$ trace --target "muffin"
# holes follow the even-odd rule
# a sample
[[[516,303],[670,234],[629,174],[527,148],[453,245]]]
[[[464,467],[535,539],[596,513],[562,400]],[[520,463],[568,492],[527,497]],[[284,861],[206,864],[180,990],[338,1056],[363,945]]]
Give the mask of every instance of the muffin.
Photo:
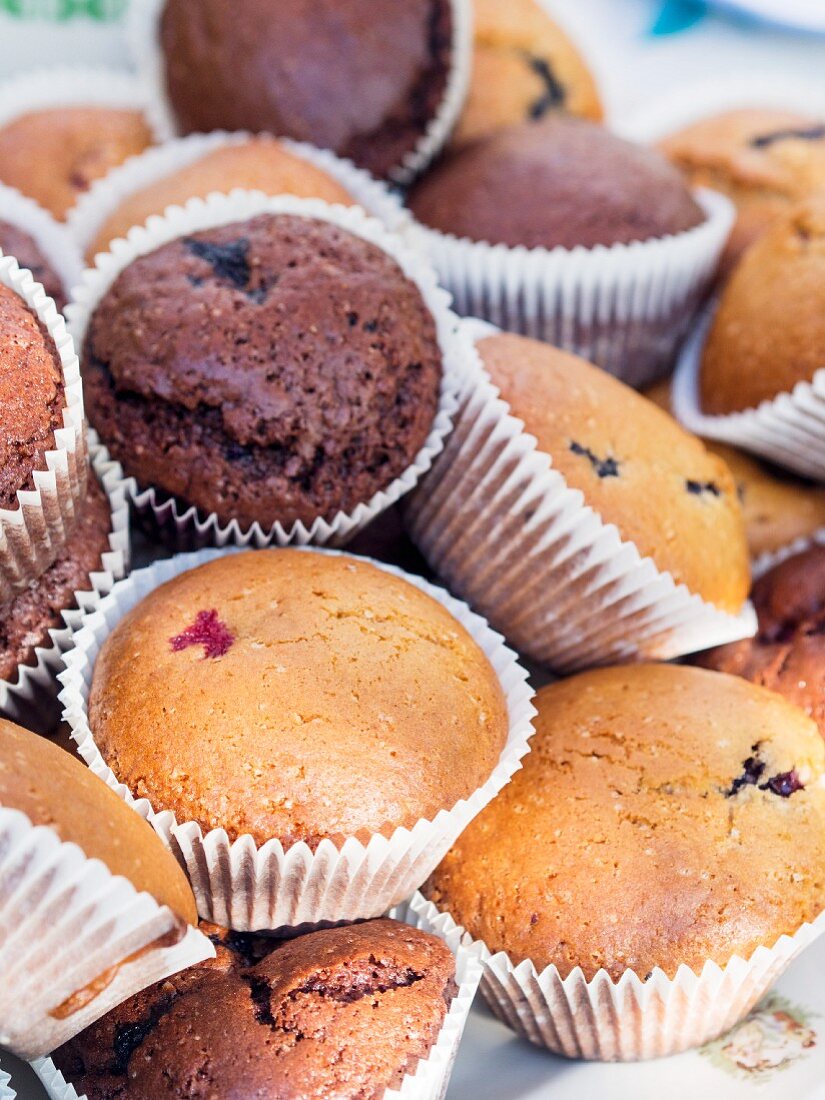
[[[63,219],[82,193],[96,180],[131,156],[140,153],[152,143],[152,136],[143,114],[137,110],[78,105],[38,109],[16,117],[0,127],[0,180],[34,199],[59,219]]]
[[[692,186],[707,186],[728,195],[737,206],[737,220],[726,250],[723,265],[728,270],[746,248],[792,207],[812,193],[825,188],[825,123],[813,117],[787,111],[758,108],[742,108],[700,119],[661,140],[657,147],[685,174]]]
[[[241,936],[203,924],[217,946],[217,958],[143,991],[56,1051],[52,1059],[68,1081],[90,1100],[193,1096],[193,1081],[202,1096],[312,1099],[332,1097],[381,1100],[386,1088],[397,1087],[434,1046],[456,989],[454,956],[439,938],[388,918],[352,926],[316,931],[285,942],[253,936]]]
[[[632,144],[587,121],[553,113],[541,121],[506,127],[446,158],[411,189],[407,204],[423,226],[470,240],[530,248],[590,248],[659,238],[684,232],[701,224],[706,216],[688,190],[678,171],[656,152]]]
[[[809,382],[825,364],[825,195],[810,199],[777,221],[744,255],[724,288],[701,356],[699,395],[703,414],[722,415],[755,408],[778,395],[792,391],[798,382]]]
[[[61,278],[33,236],[18,226],[0,217],[0,253],[14,256],[22,268],[30,270],[36,281],[42,284],[46,292],[55,302],[59,310],[63,311],[67,298],[67,290]],[[0,215],[2,215],[2,206],[0,202]]]
[[[155,810],[171,810],[179,821],[194,821],[203,832],[223,828],[231,841],[247,833],[258,846],[275,837],[286,847],[302,840],[315,850],[322,840],[391,832],[455,806],[489,779],[508,737],[507,706],[497,676],[482,650],[446,608],[411,584],[358,558],[294,550],[264,550],[217,558],[159,586],[119,620],[97,655],[88,708],[89,728],[105,761],[135,796],[148,798]]]
[[[562,29],[550,18],[537,0],[474,0],[474,44],[471,81],[468,96],[451,140],[451,148],[456,149],[504,127],[526,120],[537,121],[550,112],[563,111],[595,121],[602,119],[602,106],[594,79],[577,49]]]
[[[672,980],[682,963],[699,975],[708,959],[724,967],[735,954],[745,959],[817,917],[825,906],[825,748],[813,722],[778,695],[723,674],[679,666],[641,665],[592,671],[543,688],[535,698],[539,710],[531,753],[510,784],[467,828],[427,884],[424,892],[493,952],[506,951],[513,966],[529,958],[539,972],[552,964],[563,980],[579,966],[588,982],[602,969],[615,982],[629,969],[646,981],[658,967]]]
[[[758,616],[759,630],[755,638],[716,648],[696,657],[695,662],[703,667],[729,673],[778,692],[791,702],[799,706],[817,722],[821,734],[825,737],[825,546],[816,544],[783,560],[758,579],[753,587],[752,600]]]
[[[283,143],[268,135],[261,135],[236,143],[223,145],[208,151],[194,160],[129,194],[101,225],[87,250],[87,258],[91,263],[98,252],[107,251],[111,240],[126,236],[131,226],[144,224],[152,214],[160,215],[172,204],[182,205],[192,197],[204,198],[212,192],[228,192],[235,188],[259,190],[269,194],[285,193],[347,205],[355,204],[352,195],[327,172],[288,149]]]
[[[409,469],[431,432],[439,404],[443,366],[435,319],[419,288],[385,250],[333,222],[295,214],[267,212],[241,222],[182,236],[129,263],[97,302],[83,341],[84,388],[89,418],[128,474],[187,505],[247,529],[256,522],[265,530],[334,517],[370,500]]]
[[[320,8],[303,0],[238,0],[229,7],[221,0],[166,0],[160,16],[159,35],[165,91],[179,134],[217,129],[265,131],[310,142],[346,157],[380,177],[387,177],[415,152],[442,107],[449,82],[455,33],[452,0],[344,0]]]

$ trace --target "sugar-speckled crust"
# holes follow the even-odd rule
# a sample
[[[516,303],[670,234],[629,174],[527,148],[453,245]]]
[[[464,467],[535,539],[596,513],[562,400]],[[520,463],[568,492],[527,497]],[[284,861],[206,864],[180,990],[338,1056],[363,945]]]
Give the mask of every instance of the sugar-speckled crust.
[[[424,891],[493,951],[506,950],[515,963],[530,957],[539,970],[554,963],[564,976],[579,965],[588,980],[602,967],[616,980],[629,968],[643,978],[657,965],[672,977],[682,962],[698,972],[709,958],[724,966],[735,953],[745,957],[818,915],[825,905],[825,748],[813,722],[777,695],[722,673],[668,665],[641,665],[587,672],[544,688],[537,695],[536,732],[523,768],[464,832],[431,879]]]
[[[799,381],[811,381],[815,373],[825,366],[825,197],[811,198],[782,218],[745,253],[725,287],[701,358],[700,397],[703,411],[711,415],[725,414],[755,407],[781,393],[790,392]]]
[[[227,193],[235,188],[259,190],[272,195],[283,193],[348,205],[355,203],[349,192],[326,172],[290,151],[277,139],[269,135],[259,135],[241,143],[224,146],[205,153],[202,157],[133,193],[118,206],[103,224],[87,250],[89,261],[99,252],[106,251],[113,239],[126,236],[132,226],[144,224],[150,215],[163,213],[170,204],[184,205],[192,197],[206,198],[211,192]]]
[[[752,599],[758,616],[759,630],[755,638],[716,648],[695,658],[696,664],[736,675],[778,692],[803,709],[817,722],[821,733],[825,738],[825,547],[815,546],[785,560],[760,578],[754,585]]]
[[[679,172],[656,152],[627,142],[592,123],[556,112],[543,120],[506,127],[446,158],[417,184],[410,193],[409,204],[415,217],[426,226],[472,240],[526,247],[589,247],[657,238],[691,229],[704,221],[704,215],[687,188]]]
[[[659,141],[659,149],[684,172],[692,185],[709,187],[727,194],[737,206],[738,218],[724,255],[723,268],[730,268],[742,252],[794,204],[825,185],[825,125],[821,119],[787,111],[745,108],[701,119]]]
[[[482,340],[478,346],[487,371],[509,405],[567,481],[605,521],[616,525],[622,537],[635,543],[640,553],[694,592],[724,610],[737,612],[745,601],[751,579],[744,522],[733,478],[725,464],[654,404],[613,377],[580,359],[536,340],[509,334],[498,334]]]
[[[54,431],[62,426],[62,414],[65,403],[64,382],[58,353],[51,338],[20,297],[6,286],[0,286],[0,507],[17,509],[17,491],[34,488],[33,471],[46,469],[45,454],[55,446]]]
[[[20,116],[0,129],[0,181],[32,197],[59,219],[63,219],[82,193],[96,180],[131,156],[141,153],[152,143],[152,136],[145,119],[139,111],[91,106],[74,106],[39,110]]]
[[[130,264],[113,283],[93,314],[82,354],[87,414],[114,455],[142,486],[153,485],[226,521],[293,524],[348,511],[386,487],[410,465],[431,431],[439,400],[442,360],[433,318],[419,290],[383,250],[330,223],[302,217],[264,214],[245,222],[205,231],[169,243]]]
[[[503,691],[483,652],[444,607],[413,586],[357,559],[291,550],[270,550],[222,558],[181,575],[154,591],[124,617],[106,641],[96,662],[89,710],[91,727],[101,752],[116,774],[136,795],[148,797],[156,809],[173,809],[179,821],[196,820],[204,829],[225,828],[232,839],[248,831],[259,845],[276,836],[286,845],[302,839],[310,843],[410,826],[469,795],[490,776],[506,740],[508,726]]]
[[[4,255],[13,255],[17,260],[21,267],[29,269],[37,282],[42,284],[47,294],[53,298],[59,310],[63,309],[66,303],[66,290],[61,279],[35,240],[27,233],[17,226],[2,220],[2,208],[0,208],[0,248]]]
[[[455,149],[505,126],[530,119],[535,121],[554,111],[566,111],[598,122],[602,117],[602,105],[594,79],[575,45],[536,0],[474,0],[474,47],[472,76],[468,97],[451,140],[451,147]]]
[[[264,131],[308,141],[346,156],[379,177],[398,167],[421,139],[442,103],[450,70],[453,30],[450,0],[237,0],[229,6],[222,0],[167,0],[162,14],[160,36],[165,59],[165,82],[181,134],[216,129]]]

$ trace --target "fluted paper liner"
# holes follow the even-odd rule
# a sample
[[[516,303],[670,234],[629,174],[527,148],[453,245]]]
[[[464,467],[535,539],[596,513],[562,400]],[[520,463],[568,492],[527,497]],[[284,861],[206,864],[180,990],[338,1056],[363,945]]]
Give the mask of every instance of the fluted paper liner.
[[[468,948],[462,944],[462,932],[440,914],[433,904],[417,894],[388,914],[393,918],[440,937],[456,957],[456,982],[459,988],[451,1003],[438,1037],[427,1058],[419,1060],[414,1071],[405,1075],[400,1087],[385,1089],[382,1100],[442,1100],[445,1094],[463,1032],[478,986],[482,971],[479,949]],[[50,1100],[79,1100],[75,1088],[64,1078],[51,1059],[45,1058],[33,1062],[33,1068],[48,1093]]]
[[[408,238],[431,258],[444,286],[453,294],[455,310],[462,316],[482,318],[506,330],[543,340],[578,354],[634,386],[643,387],[668,370],[715,270],[735,217],[733,206],[726,197],[700,188],[694,194],[706,215],[704,223],[683,233],[644,241],[589,248],[530,249],[476,241],[433,230],[415,222],[407,232]]]
[[[85,498],[88,471],[87,450],[83,419],[83,398],[78,359],[64,321],[52,301],[28,270],[20,268],[14,257],[2,257],[0,261],[0,283],[16,293],[36,316],[53,341],[61,365],[65,387],[65,405],[62,415],[62,426],[54,431],[55,448],[45,453],[45,468],[33,472],[34,489],[17,491],[17,509],[0,508],[0,603],[7,602],[54,561],[70,536],[76,519],[77,507]]]
[[[62,612],[64,625],[49,630],[50,643],[36,648],[34,665],[19,665],[15,680],[0,680],[0,714],[40,732],[50,732],[57,724],[60,712],[57,700],[59,685],[57,675],[63,666],[62,655],[70,645],[72,630],[79,625],[84,613],[91,612],[119,579],[128,572],[130,555],[129,513],[125,482],[120,465],[111,460],[107,450],[97,439],[96,433],[90,430],[88,434],[92,475],[98,478],[108,498],[112,516],[109,537],[110,550],[102,555],[101,570],[89,574],[89,588],[75,592],[75,607]]]
[[[490,621],[520,652],[560,673],[601,665],[643,659],[665,660],[755,634],[756,618],[750,603],[736,616],[720,611],[641,555],[633,543],[623,540],[616,526],[604,521],[567,482],[500,396],[477,357],[465,375],[454,429],[441,456],[406,506],[406,522],[412,538],[442,580]],[[494,330],[477,322],[463,323],[473,341]]]
[[[110,252],[97,255],[95,267],[86,270],[66,312],[77,348],[82,350],[87,326],[97,305],[121,271],[135,259],[180,236],[244,220],[263,213],[287,214],[330,222],[382,249],[417,287],[434,320],[443,363],[439,405],[427,439],[410,466],[387,486],[349,512],[339,511],[331,520],[318,517],[308,526],[298,521],[286,528],[278,522],[266,530],[257,522],[244,529],[236,519],[223,524],[215,513],[207,514],[151,487],[140,487],[130,478],[130,490],[137,513],[178,550],[231,545],[260,548],[267,545],[343,543],[413,488],[432,464],[452,426],[461,369],[473,353],[449,306],[449,296],[437,286],[436,276],[426,261],[359,207],[346,207],[287,195],[267,196],[261,192],[236,189],[226,195],[214,193],[205,200],[193,198],[183,206],[169,206],[162,217],[151,217],[144,227],[133,227],[126,238],[112,242]]]
[[[775,567],[791,557],[817,546],[825,548],[825,526],[809,536],[801,536],[778,550],[764,553],[757,558],[753,565],[753,571],[754,579],[757,580]]]
[[[51,1051],[125,999],[174,972],[215,955],[209,940],[191,927],[176,946],[152,948],[152,944],[177,929],[180,918],[145,892],[138,892],[125,877],[113,875],[101,861],[88,859],[78,845],[62,842],[50,827],[33,825],[25,813],[0,806],[0,974],[0,1044],[23,1058],[33,1058]],[[88,1003],[65,1017],[59,1009],[70,997],[99,980],[103,987]]]
[[[416,145],[388,175],[399,185],[407,185],[429,165],[446,144],[463,108],[469,87],[472,66],[473,16],[472,0],[450,0],[453,21],[451,67],[441,104]],[[127,30],[133,61],[150,95],[149,113],[155,130],[163,140],[175,137],[178,132],[173,110],[167,96],[162,54],[159,39],[159,25],[166,0],[132,0],[128,14]]]
[[[67,218],[67,229],[81,251],[85,255],[105,223],[127,198],[202,158],[216,149],[244,144],[254,138],[250,133],[215,131],[208,134],[196,134],[168,141],[128,160],[99,180],[82,196]],[[328,174],[347,190],[368,213],[382,221],[391,231],[400,231],[409,224],[409,216],[397,197],[386,185],[352,163],[326,150],[285,138],[278,138],[285,149]]]
[[[825,482],[825,352],[823,356],[823,368],[816,372],[811,382],[799,382],[792,391],[780,394],[754,408],[726,415],[707,415],[701,411],[699,387],[702,353],[713,319],[712,306],[705,314],[681,353],[671,389],[673,410],[678,419],[696,434],[747,450],[806,477]]]
[[[11,1076],[0,1068],[0,1100],[14,1100],[17,1094],[11,1086]]]
[[[60,278],[67,298],[72,288],[78,281],[84,265],[80,251],[64,225],[56,221],[53,216],[36,202],[13,188],[0,183],[0,220],[12,224],[30,235]]]
[[[795,957],[825,931],[825,912],[790,935],[781,935],[773,946],[759,946],[747,960],[734,955],[724,967],[708,960],[699,974],[682,964],[671,979],[657,966],[645,980],[630,969],[616,982],[602,969],[588,982],[578,966],[563,980],[555,964],[538,971],[530,959],[515,965],[505,951],[493,954],[482,940],[475,940],[446,913],[445,932],[463,931],[463,945],[480,949],[484,971],[479,989],[492,1010],[507,1026],[531,1042],[566,1057],[602,1061],[633,1061],[672,1055],[703,1044],[726,1032],[742,1019],[779,978]]]
[[[464,604],[436,586],[377,561],[375,566],[412,584],[438,601],[464,626],[488,658],[508,701],[509,735],[498,762],[487,781],[465,799],[439,812],[433,820],[421,819],[411,828],[398,827],[390,836],[374,833],[366,842],[351,836],[339,846],[325,838],[314,851],[303,841],[285,848],[274,838],[259,847],[248,834],[231,843],[222,828],[205,832],[194,822],[178,822],[173,812],[134,796],[107,765],[95,743],[88,721],[87,705],[95,661],[103,643],[118,621],[150,592],[169,579],[233,550],[203,551],[157,562],[118,583],[91,615],[85,616],[65,660],[60,698],[79,751],[92,770],[149,821],[188,873],[203,918],[237,930],[265,930],[376,917],[411,894],[429,875],[463,829],[511,778],[529,748],[534,710],[526,673],[502,638]],[[321,550],[295,552],[336,553]]]

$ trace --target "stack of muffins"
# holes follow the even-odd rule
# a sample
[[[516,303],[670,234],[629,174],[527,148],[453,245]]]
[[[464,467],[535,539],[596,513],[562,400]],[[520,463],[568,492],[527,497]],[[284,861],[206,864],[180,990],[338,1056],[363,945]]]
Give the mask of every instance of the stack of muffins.
[[[299,0],[134,0],[131,23],[138,78],[68,71],[0,85],[0,283],[2,712],[58,741],[0,727],[0,831],[24,851],[49,851],[72,893],[59,936],[86,959],[18,1017],[0,992],[0,1042],[33,1063],[51,1098],[442,1096],[477,985],[503,1022],[531,1041],[569,1057],[624,1061],[671,1054],[710,1040],[736,1023],[825,926],[825,505],[822,285],[825,174],[821,120],[754,108],[700,120],[646,148],[607,130],[596,84],[577,48],[535,0],[345,0],[311,9]],[[14,953],[5,956],[39,990],[60,970],[61,955]],[[119,924],[107,902],[93,903],[95,864],[143,917]],[[128,576],[128,515],[141,530],[141,567]],[[0,932],[20,922],[20,900],[0,895]],[[22,861],[27,891],[37,894],[39,866]],[[43,903],[31,923],[57,943]],[[544,685],[534,698],[519,653]],[[64,728],[47,709],[59,690]]]

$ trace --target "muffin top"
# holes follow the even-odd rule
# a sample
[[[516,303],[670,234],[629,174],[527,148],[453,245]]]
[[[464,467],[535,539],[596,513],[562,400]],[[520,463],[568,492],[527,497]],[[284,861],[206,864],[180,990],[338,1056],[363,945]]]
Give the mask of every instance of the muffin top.
[[[132,226],[144,224],[151,215],[161,215],[169,205],[183,205],[192,197],[206,198],[212,192],[226,193],[235,188],[259,190],[271,195],[285,193],[307,198],[317,198],[332,203],[352,205],[355,199],[331,175],[286,148],[283,143],[269,135],[261,135],[242,142],[213,149],[192,162],[145,186],[126,197],[104,222],[87,251],[90,262],[97,253],[108,250],[111,240],[126,236]]]
[[[395,830],[446,810],[484,784],[496,764],[508,734],[506,704],[497,676],[476,642],[441,604],[412,585],[358,558],[292,550],[270,550],[223,557],[182,574],[152,592],[116,625],[97,657],[89,707],[90,726],[104,758],[133,793],[206,829],[224,828],[232,839],[249,832],[259,845],[274,837],[288,844]]]
[[[428,437],[438,406],[443,362],[434,319],[418,288],[384,250],[329,222],[294,215],[262,214],[245,222],[204,231],[171,242],[129,264],[104,295],[91,318],[83,353],[88,414],[114,455],[140,483],[158,486],[224,521],[294,524],[337,515],[369,500],[408,468]]]
[[[455,149],[503,127],[529,119],[535,121],[554,111],[564,111],[596,121],[602,118],[602,106],[594,80],[579,52],[564,31],[551,19],[537,0],[473,0],[474,18],[474,47],[470,88],[463,110],[451,139],[451,148]]]
[[[217,958],[184,971],[130,999],[54,1052],[54,1062],[79,1093],[93,1100],[209,1097],[311,1100],[333,1097],[381,1100],[386,1087],[397,1087],[434,1045],[456,989],[454,957],[436,936],[389,919],[380,919],[340,928],[316,931],[285,942],[225,932],[206,923],[200,926],[216,943]]]
[[[502,333],[482,339],[477,345],[486,370],[508,404],[571,487],[581,491],[587,504],[607,523],[615,524],[623,538],[634,543],[643,557],[650,557],[659,569],[670,572],[676,581],[725,611],[738,612],[747,596],[750,577],[745,527],[732,476],[723,462],[658,407],[607,373],[574,356],[533,339]]]
[[[378,176],[387,176],[417,146],[442,104],[451,66],[453,27],[451,0],[257,0],[237,0],[230,6],[222,0],[166,0],[160,26],[167,94],[181,134],[216,129],[263,131],[305,140],[349,158]]]
[[[35,199],[57,218],[63,219],[80,195],[96,180],[131,156],[140,153],[152,143],[152,136],[144,117],[139,111],[93,106],[73,106],[38,110],[18,117],[0,128],[0,180]]]
[[[60,311],[66,305],[66,291],[61,278],[51,264],[39,245],[31,235],[15,225],[0,218],[0,250],[3,254],[14,256],[21,267],[29,269],[37,282],[42,284],[47,294],[53,298]]]
[[[825,786],[825,747],[812,721],[778,695],[727,675],[672,665],[638,665],[587,672],[539,690],[536,732],[523,768],[464,832],[432,877],[424,891],[494,952],[505,949],[515,963],[531,958],[539,971],[553,963],[564,977],[579,965],[588,981],[603,967],[615,981],[629,968],[643,979],[657,966],[671,978],[683,962],[698,973],[708,958],[724,966],[734,954],[745,957],[819,915],[825,904]]]
[[[61,841],[77,844],[90,859],[99,859],[115,874],[129,879],[137,890],[147,892],[189,924],[198,923],[194,898],[184,873],[150,826],[74,756],[41,737],[0,718],[0,805],[24,812],[35,826],[47,826],[56,832]]]
[[[413,188],[408,201],[413,214],[423,225],[463,238],[510,246],[584,248],[658,238],[686,231],[704,222],[704,214],[687,189],[679,172],[657,152],[628,143],[593,123],[556,113],[540,121],[507,127],[445,159]]]
[[[0,508],[18,509],[17,491],[34,489],[33,471],[46,469],[45,454],[55,447],[54,431],[62,426],[65,401],[62,367],[56,347],[37,317],[14,291],[0,284]]]
[[[754,585],[751,597],[758,616],[759,629],[756,637],[716,648],[694,658],[697,664],[733,674],[778,692],[803,709],[818,723],[821,734],[825,737],[825,546],[815,545],[788,558],[767,572]]]

